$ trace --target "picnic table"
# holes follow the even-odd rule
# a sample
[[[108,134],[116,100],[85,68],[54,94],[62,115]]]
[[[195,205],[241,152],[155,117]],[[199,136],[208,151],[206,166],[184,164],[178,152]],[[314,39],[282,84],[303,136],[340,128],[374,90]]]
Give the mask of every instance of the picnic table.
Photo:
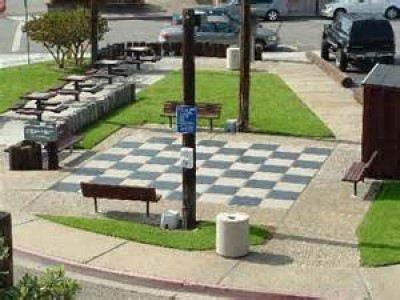
[[[113,67],[115,67],[125,62],[122,60],[114,60],[104,59],[102,60],[96,61],[95,64],[101,66],[105,66],[107,67],[107,71],[109,75],[112,75],[112,71]]]
[[[80,84],[85,81],[87,81],[90,77],[86,75],[70,75],[64,78],[63,79],[63,80],[68,82],[72,82],[74,83],[74,87],[76,91],[80,92]]]
[[[37,108],[21,108],[15,111],[18,113],[28,115],[34,115],[36,116],[38,121],[42,121],[42,113],[46,110],[45,106],[56,106],[61,104],[57,102],[53,104],[48,101],[50,99],[56,96],[56,92],[34,92],[29,94],[22,97],[25,100],[30,100],[35,101],[36,107]]]

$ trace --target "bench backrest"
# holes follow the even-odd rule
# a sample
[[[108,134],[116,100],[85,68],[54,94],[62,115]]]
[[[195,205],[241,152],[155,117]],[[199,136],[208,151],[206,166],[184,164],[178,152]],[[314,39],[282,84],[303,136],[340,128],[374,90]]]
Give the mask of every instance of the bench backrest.
[[[377,154],[378,156],[378,151],[374,151],[367,162],[366,161],[365,167],[366,169],[370,167],[376,158]]]
[[[175,101],[168,101],[164,103],[164,113],[176,113],[176,108],[179,104],[179,102]]]
[[[157,202],[157,197],[156,192],[154,188],[146,187],[131,186],[117,185],[110,185],[100,184],[85,182],[81,182],[80,184],[83,196],[88,197],[93,197],[124,200],[140,200],[144,201]]]
[[[198,109],[198,115],[201,116],[215,115],[219,115],[221,111],[221,104],[211,103],[200,103],[197,105]]]
[[[67,124],[63,123],[65,124],[62,124],[57,128],[58,138],[59,141],[69,138],[72,135],[69,129],[68,128]]]

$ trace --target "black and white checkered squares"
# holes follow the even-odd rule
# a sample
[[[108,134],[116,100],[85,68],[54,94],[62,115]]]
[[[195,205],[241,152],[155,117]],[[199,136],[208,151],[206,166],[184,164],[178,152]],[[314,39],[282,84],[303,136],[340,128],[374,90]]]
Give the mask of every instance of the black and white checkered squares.
[[[316,147],[290,147],[277,144],[234,142],[215,140],[200,140],[197,144],[196,162],[197,172],[196,184],[197,201],[231,205],[256,206],[270,208],[289,208],[307,186],[331,152],[331,149]],[[130,185],[151,186],[156,188],[158,193],[162,194],[165,199],[173,201],[182,199],[182,171],[179,164],[181,141],[174,137],[152,137],[144,140],[131,136],[125,138],[110,149],[98,154],[85,163],[81,168],[75,170],[72,174],[53,186],[53,190],[68,192],[78,192],[80,181],[91,181],[101,183]]]

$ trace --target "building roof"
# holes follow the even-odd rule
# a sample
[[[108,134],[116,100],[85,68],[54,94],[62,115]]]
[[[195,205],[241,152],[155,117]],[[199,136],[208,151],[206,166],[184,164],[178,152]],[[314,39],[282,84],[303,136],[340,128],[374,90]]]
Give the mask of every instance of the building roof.
[[[364,85],[377,85],[391,87],[400,87],[400,66],[392,65],[381,64],[377,64],[366,76],[362,83]]]

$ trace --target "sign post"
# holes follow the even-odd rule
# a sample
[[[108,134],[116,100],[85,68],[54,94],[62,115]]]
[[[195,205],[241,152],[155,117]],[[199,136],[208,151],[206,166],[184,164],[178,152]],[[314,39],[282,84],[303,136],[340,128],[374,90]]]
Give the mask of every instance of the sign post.
[[[179,122],[183,120],[192,120],[196,118],[195,107],[195,71],[194,48],[194,28],[196,20],[193,9],[184,9],[183,12],[183,91],[184,104],[189,107],[182,108],[181,118],[177,118]],[[186,150],[186,153],[192,153],[189,155],[193,161],[192,168],[182,168],[183,178],[183,205],[182,210],[183,228],[187,230],[195,228],[197,223],[196,218],[196,137],[195,130],[191,130],[186,133],[183,133],[183,148],[190,148],[193,150]],[[187,129],[193,129],[193,126],[186,126],[192,128],[184,128]]]

